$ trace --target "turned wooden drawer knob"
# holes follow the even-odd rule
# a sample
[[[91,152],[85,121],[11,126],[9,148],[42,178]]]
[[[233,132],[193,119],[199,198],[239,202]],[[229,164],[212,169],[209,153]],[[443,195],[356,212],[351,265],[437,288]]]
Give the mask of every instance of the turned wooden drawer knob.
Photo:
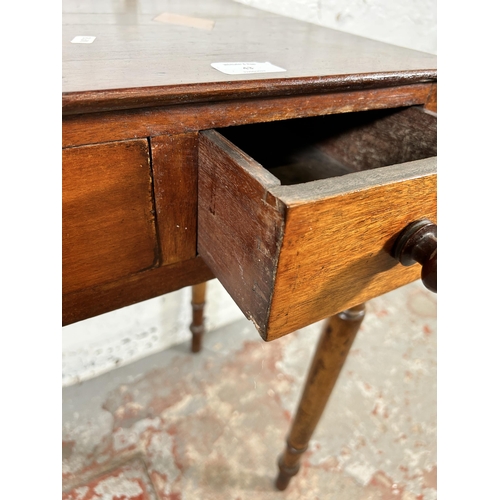
[[[429,220],[421,220],[412,223],[405,228],[399,235],[392,249],[392,254],[403,266],[410,266],[417,262],[422,265],[422,269],[421,278],[426,288],[433,292],[437,293],[437,226]]]

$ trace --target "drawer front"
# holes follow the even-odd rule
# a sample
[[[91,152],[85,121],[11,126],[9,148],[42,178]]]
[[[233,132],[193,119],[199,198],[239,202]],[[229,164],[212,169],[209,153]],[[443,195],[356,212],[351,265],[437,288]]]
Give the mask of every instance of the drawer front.
[[[198,251],[266,341],[274,339],[417,279],[420,272],[417,266],[402,267],[389,254],[398,233],[409,223],[420,218],[436,219],[436,117],[419,109],[412,108],[372,114],[356,114],[297,125],[273,124],[254,134],[248,127],[234,130],[208,131],[200,134],[199,157],[199,222]],[[274,147],[279,149],[292,148],[292,152],[282,155]]]
[[[156,266],[158,259],[148,141],[142,139],[63,149],[63,293],[68,293],[122,278],[133,273]]]
[[[315,192],[310,199],[282,194],[281,201],[286,204],[286,219],[284,235],[277,270],[267,330],[267,336],[274,338],[366,301],[419,278],[421,270],[420,266],[404,267],[391,257],[390,252],[397,236],[410,222],[425,218],[436,222],[436,158],[383,168],[384,172],[367,171],[350,175],[358,178],[354,181],[345,176],[323,197]],[[337,188],[340,192],[333,194]]]

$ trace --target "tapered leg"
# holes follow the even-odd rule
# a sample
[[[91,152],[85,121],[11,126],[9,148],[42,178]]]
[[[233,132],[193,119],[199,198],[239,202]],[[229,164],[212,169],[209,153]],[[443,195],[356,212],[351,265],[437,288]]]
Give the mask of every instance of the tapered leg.
[[[205,331],[203,314],[205,303],[206,288],[207,282],[192,286],[192,302],[193,320],[190,326],[190,330],[192,333],[192,339],[191,350],[195,353],[201,351],[202,342],[202,338]]]
[[[301,455],[306,451],[310,439],[323,412],[351,346],[365,314],[365,304],[347,310],[329,318],[320,337],[303,392],[287,442],[285,450],[278,460],[279,472],[276,482],[276,487],[280,490],[286,489],[292,477],[299,472]]]

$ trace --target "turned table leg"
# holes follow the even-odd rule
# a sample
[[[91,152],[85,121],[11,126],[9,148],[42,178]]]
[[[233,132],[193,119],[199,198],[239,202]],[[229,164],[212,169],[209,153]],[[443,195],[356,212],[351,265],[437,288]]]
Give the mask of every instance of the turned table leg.
[[[192,340],[191,349],[193,353],[199,352],[201,350],[202,342],[202,338],[205,331],[203,313],[205,304],[206,282],[192,286],[192,303],[193,320],[190,326],[190,330],[192,333]]]
[[[365,314],[365,306],[363,304],[347,310],[329,318],[320,337],[298,408],[290,431],[285,450],[278,460],[279,472],[275,485],[280,490],[286,489],[292,477],[299,472],[301,455],[306,451],[310,439],[323,412],[351,346]]]

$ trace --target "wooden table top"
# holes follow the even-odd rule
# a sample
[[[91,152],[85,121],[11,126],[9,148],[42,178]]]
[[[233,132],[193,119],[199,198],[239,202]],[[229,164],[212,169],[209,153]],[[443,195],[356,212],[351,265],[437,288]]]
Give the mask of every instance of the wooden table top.
[[[67,114],[191,102],[249,97],[321,92],[359,88],[372,88],[436,80],[436,56],[375,41],[254,9],[229,0],[124,0],[101,0],[97,2],[82,2],[78,0],[63,0],[63,113]],[[227,62],[267,62],[285,69],[285,72],[235,75],[227,75],[213,68],[210,63]],[[71,43],[75,36],[95,36],[93,43]]]

